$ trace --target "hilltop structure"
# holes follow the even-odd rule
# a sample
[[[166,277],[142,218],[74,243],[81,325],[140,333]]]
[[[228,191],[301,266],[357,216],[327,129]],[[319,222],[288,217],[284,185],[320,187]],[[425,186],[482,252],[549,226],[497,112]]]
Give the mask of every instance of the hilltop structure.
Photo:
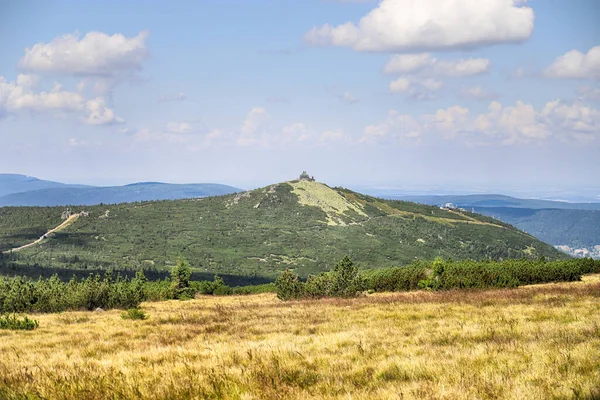
[[[300,181],[307,181],[314,182],[315,180],[314,176],[309,176],[306,171],[303,171],[299,178]]]

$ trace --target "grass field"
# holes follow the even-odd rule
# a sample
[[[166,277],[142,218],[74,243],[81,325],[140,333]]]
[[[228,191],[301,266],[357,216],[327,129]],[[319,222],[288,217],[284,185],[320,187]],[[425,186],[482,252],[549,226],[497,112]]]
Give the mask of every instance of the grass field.
[[[151,317],[143,321],[122,320],[119,310],[101,313],[79,312],[34,316],[41,324],[36,331],[0,331],[0,399],[141,398],[164,399],[210,398],[245,399],[295,399],[318,398],[361,399],[434,398],[463,399],[467,398],[494,399],[600,398],[600,275],[587,275],[582,282],[530,286],[510,290],[426,292],[380,294],[349,300],[320,300],[281,302],[271,294],[224,297],[205,297],[185,302],[144,303],[142,307]]]

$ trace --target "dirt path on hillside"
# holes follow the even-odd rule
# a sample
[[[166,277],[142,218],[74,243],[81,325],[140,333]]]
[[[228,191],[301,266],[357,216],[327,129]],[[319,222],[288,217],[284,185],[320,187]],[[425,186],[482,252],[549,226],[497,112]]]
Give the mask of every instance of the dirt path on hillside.
[[[50,230],[43,235],[38,239],[33,242],[27,244],[19,247],[8,250],[6,253],[19,251],[32,246],[42,243],[46,239],[47,239],[50,234],[60,231],[69,226],[76,220],[79,218],[80,214],[74,214],[69,217],[66,220],[56,227]]]

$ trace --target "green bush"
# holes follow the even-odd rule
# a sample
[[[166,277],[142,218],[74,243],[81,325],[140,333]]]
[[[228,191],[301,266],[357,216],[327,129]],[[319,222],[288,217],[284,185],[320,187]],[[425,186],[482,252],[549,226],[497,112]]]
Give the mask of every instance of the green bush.
[[[364,274],[366,281],[366,285],[368,289],[378,292],[385,292],[408,291],[415,290],[421,288],[419,283],[427,278],[427,268],[419,263],[414,263],[405,267],[396,267],[365,271]]]
[[[277,290],[277,297],[282,300],[288,300],[297,299],[304,296],[303,284],[299,281],[299,277],[291,272],[288,268],[277,279],[275,283]]]
[[[131,308],[121,314],[122,319],[139,320],[144,320],[148,318],[147,314],[143,311],[138,308]]]
[[[233,293],[232,288],[225,284],[223,280],[220,276],[216,275],[212,281],[207,281],[193,282],[192,288],[194,287],[195,292],[204,295],[229,295]]]
[[[339,262],[336,265],[332,271],[319,274],[315,276],[309,276],[306,282],[301,282],[298,276],[294,275],[291,271],[287,270],[276,280],[277,294],[278,298],[285,300],[307,297],[317,298],[322,297],[354,297],[367,289],[366,281],[350,258],[346,256]]]
[[[193,298],[195,294],[194,290],[190,286],[190,280],[192,273],[191,267],[188,262],[182,259],[178,259],[176,266],[172,270],[171,274],[172,280],[172,284],[173,298],[176,299],[185,300]]]
[[[59,312],[67,310],[92,310],[99,307],[104,309],[117,308],[127,309],[136,307],[146,299],[145,287],[146,283],[145,276],[140,271],[134,279],[123,278],[118,274],[115,279],[109,270],[102,278],[98,273],[83,280],[73,277],[69,282],[63,282],[56,276],[46,279],[41,278],[36,281],[27,280],[21,277],[11,278],[0,278],[0,313],[39,312]]]
[[[21,319],[14,315],[5,314],[4,316],[0,316],[0,329],[19,330],[32,330],[36,329],[39,325],[38,321],[30,319],[26,316]]]

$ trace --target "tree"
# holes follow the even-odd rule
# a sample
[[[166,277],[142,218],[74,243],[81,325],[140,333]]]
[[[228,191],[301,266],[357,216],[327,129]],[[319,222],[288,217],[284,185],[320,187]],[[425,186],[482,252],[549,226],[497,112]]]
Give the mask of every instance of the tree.
[[[176,266],[174,266],[171,273],[172,283],[173,298],[183,300],[192,298],[194,294],[192,289],[190,286],[190,280],[192,273],[191,267],[188,262],[180,258],[177,262]]]

